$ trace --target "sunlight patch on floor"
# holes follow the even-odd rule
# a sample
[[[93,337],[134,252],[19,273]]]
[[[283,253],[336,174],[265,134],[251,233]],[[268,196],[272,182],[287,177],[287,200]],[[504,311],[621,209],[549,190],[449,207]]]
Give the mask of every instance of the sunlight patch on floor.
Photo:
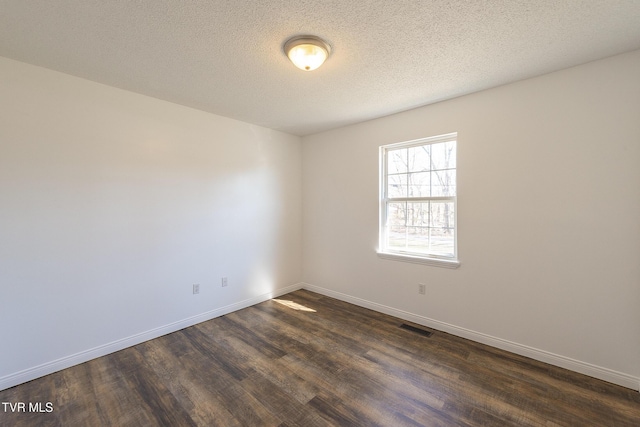
[[[292,309],[301,311],[310,312],[316,312],[316,310],[310,308],[298,303],[288,300],[277,299],[273,299],[273,301],[288,307]]]

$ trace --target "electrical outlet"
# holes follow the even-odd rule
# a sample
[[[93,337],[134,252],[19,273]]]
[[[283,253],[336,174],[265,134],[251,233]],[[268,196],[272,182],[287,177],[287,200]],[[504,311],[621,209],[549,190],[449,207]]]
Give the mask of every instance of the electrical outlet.
[[[418,286],[418,290],[419,294],[424,295],[426,294],[426,285],[421,283],[419,283]]]
[[[222,277],[221,284],[222,287],[226,287],[228,285],[228,281],[227,277]]]
[[[199,294],[200,288],[200,284],[193,284],[193,294]]]

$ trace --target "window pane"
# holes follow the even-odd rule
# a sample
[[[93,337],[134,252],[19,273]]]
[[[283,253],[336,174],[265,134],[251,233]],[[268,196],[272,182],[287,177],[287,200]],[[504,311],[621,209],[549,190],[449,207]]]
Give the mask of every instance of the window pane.
[[[431,172],[431,192],[430,196],[434,197],[445,196],[456,196],[456,170],[442,170]]]
[[[454,204],[453,202],[441,202],[431,201],[430,204],[430,226],[436,228],[440,228],[453,229],[455,225],[454,222],[455,221]]]
[[[429,228],[425,227],[407,227],[407,249],[412,252],[419,252],[423,253],[428,251],[429,247]]]
[[[429,227],[429,203],[419,203],[407,202],[407,212],[406,216],[407,220],[406,224],[412,226]]]
[[[407,174],[400,174],[398,175],[392,175],[388,176],[387,187],[387,197],[392,198],[403,197],[407,196]]]
[[[406,246],[406,227],[402,226],[397,226],[393,227],[388,227],[388,240],[387,245],[388,249],[393,250],[405,250]]]
[[[454,169],[456,166],[455,141],[450,141],[450,142],[431,144],[431,162],[432,169]]]
[[[430,186],[431,174],[430,172],[422,172],[418,173],[412,173],[408,175],[408,197],[427,197],[431,196],[431,190]]]
[[[387,210],[387,222],[389,229],[399,226],[403,227],[406,225],[407,211],[407,202],[399,202],[397,203],[389,203]]]
[[[403,173],[407,173],[407,149],[398,149],[394,150],[387,151],[387,174]]]
[[[454,230],[450,228],[436,228],[431,230],[431,242],[430,253],[435,255],[446,256],[454,256]]]
[[[408,149],[408,168],[409,172],[417,172],[426,171],[430,170],[430,145],[422,145],[424,146],[412,147]]]

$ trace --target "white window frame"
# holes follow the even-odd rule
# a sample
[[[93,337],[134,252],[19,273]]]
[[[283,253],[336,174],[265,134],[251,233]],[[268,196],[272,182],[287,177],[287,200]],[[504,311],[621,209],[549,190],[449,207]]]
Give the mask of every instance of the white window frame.
[[[459,267],[458,251],[457,186],[456,182],[456,192],[455,196],[439,197],[413,197],[391,198],[387,197],[387,180],[388,176],[387,169],[387,156],[389,151],[401,148],[407,148],[445,142],[456,141],[456,180],[457,182],[457,132],[403,142],[385,145],[380,147],[380,187],[379,200],[380,204],[379,241],[378,256],[385,259],[432,265],[440,267],[453,268]],[[394,250],[387,248],[387,205],[394,202],[411,201],[415,202],[426,201],[444,201],[452,201],[454,205],[454,256],[446,256]]]

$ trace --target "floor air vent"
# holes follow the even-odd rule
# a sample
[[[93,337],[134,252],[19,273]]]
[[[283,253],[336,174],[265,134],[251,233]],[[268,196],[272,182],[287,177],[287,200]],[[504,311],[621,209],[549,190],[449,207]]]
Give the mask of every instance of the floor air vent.
[[[426,337],[430,337],[433,333],[433,332],[422,329],[406,324],[402,324],[401,323],[400,328],[408,330],[419,334]]]

